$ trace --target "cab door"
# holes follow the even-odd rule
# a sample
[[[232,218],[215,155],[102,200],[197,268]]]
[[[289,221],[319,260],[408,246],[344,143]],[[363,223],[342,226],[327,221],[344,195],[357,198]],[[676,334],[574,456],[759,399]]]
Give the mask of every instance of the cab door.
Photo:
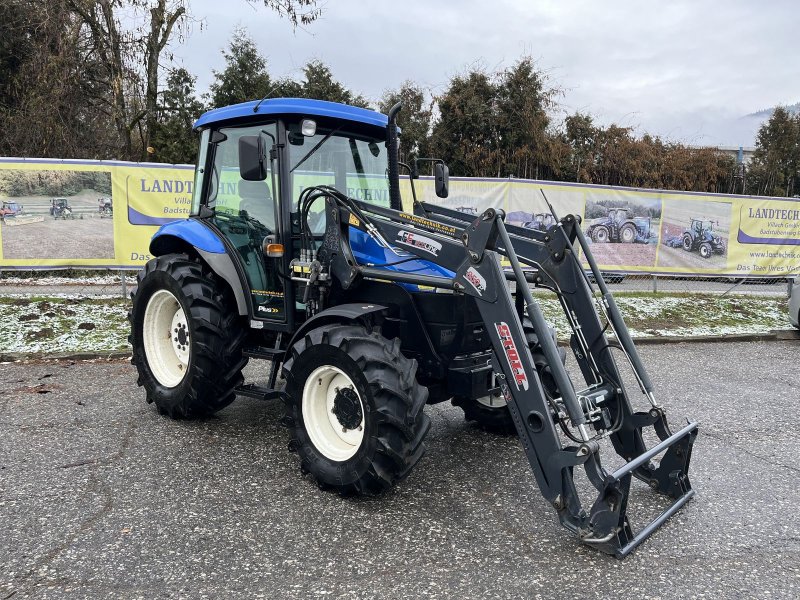
[[[216,132],[214,136],[211,180],[209,185],[207,206],[215,211],[210,220],[221,232],[239,259],[249,287],[253,318],[281,322],[286,320],[286,299],[283,279],[278,275],[279,261],[264,257],[263,248],[265,239],[278,233],[276,225],[279,221],[278,188],[277,159],[270,162],[266,179],[262,181],[247,181],[241,178],[239,168],[239,138],[245,136],[263,135],[269,148],[277,136],[277,125],[273,123],[254,126],[222,128]]]

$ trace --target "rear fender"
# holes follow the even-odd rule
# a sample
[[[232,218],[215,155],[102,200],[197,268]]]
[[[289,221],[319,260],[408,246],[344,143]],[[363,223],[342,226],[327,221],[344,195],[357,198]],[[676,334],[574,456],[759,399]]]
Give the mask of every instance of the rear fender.
[[[187,219],[169,223],[160,227],[151,240],[149,247],[151,256],[158,256],[175,252],[187,252],[196,254],[200,259],[204,261],[213,272],[226,281],[233,293],[236,300],[238,315],[248,316],[248,306],[244,292],[244,288],[235,265],[224,245],[215,232],[196,219]]]

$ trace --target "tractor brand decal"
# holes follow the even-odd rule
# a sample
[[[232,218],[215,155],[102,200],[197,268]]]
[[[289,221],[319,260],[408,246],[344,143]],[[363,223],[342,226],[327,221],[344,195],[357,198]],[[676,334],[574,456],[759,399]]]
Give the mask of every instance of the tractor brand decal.
[[[480,296],[486,291],[486,280],[474,267],[470,267],[466,272],[464,276],[467,281],[472,285]]]
[[[350,213],[348,221],[350,225],[357,227],[360,226],[360,221],[356,216],[351,213]]]
[[[399,230],[397,236],[397,242],[405,244],[429,253],[435,257],[438,256],[443,246],[438,242],[430,238],[411,232],[403,230]]]
[[[278,308],[274,307],[267,307],[259,304],[258,308],[258,312],[262,312],[266,313],[271,314],[279,313],[280,311]]]
[[[511,370],[512,375],[518,390],[527,390],[529,387],[528,377],[523,366],[509,327],[505,322],[495,323],[495,327]]]

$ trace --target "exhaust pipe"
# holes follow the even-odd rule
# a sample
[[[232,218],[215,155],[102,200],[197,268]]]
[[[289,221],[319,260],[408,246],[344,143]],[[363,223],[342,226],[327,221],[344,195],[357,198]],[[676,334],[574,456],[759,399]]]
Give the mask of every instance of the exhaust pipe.
[[[386,142],[388,154],[388,168],[389,186],[390,208],[398,211],[402,211],[402,202],[399,184],[399,160],[398,156],[399,152],[398,134],[396,122],[396,116],[400,111],[402,107],[402,102],[398,102],[390,108],[388,113],[387,134]]]

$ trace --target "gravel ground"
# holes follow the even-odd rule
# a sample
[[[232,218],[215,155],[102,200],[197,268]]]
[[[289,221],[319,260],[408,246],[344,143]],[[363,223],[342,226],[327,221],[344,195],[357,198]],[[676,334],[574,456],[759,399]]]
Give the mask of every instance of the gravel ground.
[[[446,404],[428,408],[433,420],[427,454],[409,478],[392,493],[375,499],[343,499],[321,490],[300,475],[296,457],[286,451],[287,434],[277,423],[279,406],[241,399],[209,421],[175,422],[159,416],[136,386],[133,368],[124,362],[6,364],[0,368],[0,598],[182,598],[259,597],[270,598],[569,597],[590,598],[797,598],[800,592],[797,476],[798,341],[648,346],[641,351],[675,424],[688,415],[701,423],[690,472],[698,496],[623,562],[580,545],[557,522],[555,513],[540,496],[517,439],[489,435],[463,422],[460,411]],[[639,484],[629,512],[636,526],[661,505]]]

